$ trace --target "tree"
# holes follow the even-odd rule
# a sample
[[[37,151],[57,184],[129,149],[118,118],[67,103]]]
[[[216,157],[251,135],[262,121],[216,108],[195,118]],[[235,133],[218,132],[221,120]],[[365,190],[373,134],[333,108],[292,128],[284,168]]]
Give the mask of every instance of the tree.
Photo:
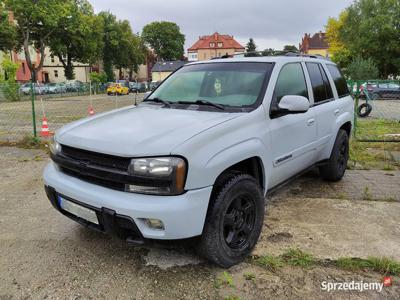
[[[22,48],[24,52],[27,65],[32,75],[32,79],[36,81],[36,75],[42,68],[45,55],[45,49],[49,44],[49,36],[60,26],[58,25],[64,23],[68,16],[68,4],[63,0],[4,0],[5,9],[13,12],[14,18],[16,20],[15,27],[17,35],[16,36],[16,40],[17,48]],[[31,57],[30,50],[29,52],[31,46],[40,54],[40,60],[38,64],[35,64]]]
[[[104,45],[102,55],[104,70],[107,75],[107,81],[114,81],[114,77],[113,66],[119,69],[121,78],[122,69],[127,68],[130,72],[130,78],[133,71],[137,71],[140,64],[144,62],[144,56],[145,49],[139,37],[133,33],[130,24],[128,20],[118,21],[115,16],[108,12],[102,12],[98,14],[102,21],[104,34],[103,35],[103,43]]]
[[[275,51],[276,52],[275,50],[271,48],[268,48],[262,51],[262,56],[270,56],[274,55]]]
[[[339,16],[338,19],[333,18],[329,18],[326,27],[325,25],[326,33],[326,37],[329,44],[329,52],[332,60],[337,63],[340,67],[344,68],[350,63],[351,59],[351,54],[349,50],[341,40],[339,35],[342,30],[348,15],[347,11],[343,11]]]
[[[254,38],[250,38],[247,44],[246,45],[245,51],[246,51],[245,55],[246,57],[250,57],[259,56],[258,53],[254,53],[257,51],[257,47],[253,39]]]
[[[3,92],[6,99],[11,101],[15,101],[19,100],[19,94],[18,92],[19,86],[15,79],[16,77],[16,72],[19,66],[19,64],[13,62],[7,57],[5,57],[1,64],[1,68],[4,73],[4,77],[0,72],[0,83],[4,83],[4,87]]]
[[[379,71],[376,65],[372,60],[371,58],[366,59],[360,58],[362,57],[357,57],[349,64],[346,70],[347,75],[353,80],[358,81],[363,80],[374,79],[378,77]]]
[[[8,51],[14,48],[16,45],[15,41],[17,36],[16,28],[14,24],[9,21],[9,18],[7,10],[5,10],[3,5],[4,5],[3,1],[0,1],[0,51]]]
[[[129,69],[129,78],[131,81],[133,72],[137,72],[140,64],[144,62],[144,50],[143,46],[139,37],[133,33],[130,25],[129,21],[126,20],[118,22],[119,26],[120,35],[119,44],[119,50],[115,57],[115,66],[119,69],[120,77],[121,79],[122,68]]]
[[[359,55],[363,58],[371,58],[377,65],[380,75],[385,78],[392,74],[396,75],[400,73],[400,2],[397,0],[358,0],[346,9],[347,16],[339,32],[339,39],[349,51],[353,58]]]
[[[297,52],[299,51],[295,45],[285,45],[283,49],[283,51],[292,52]]]
[[[103,40],[102,35],[103,31],[102,24],[102,20],[94,14],[91,4],[86,0],[66,0],[69,4],[69,10],[68,17],[52,33],[49,38],[49,44],[52,54],[58,57],[64,68],[65,77],[70,80],[74,78],[73,61],[90,64],[99,60],[103,46]]]
[[[184,52],[184,47],[185,37],[180,31],[179,27],[176,23],[170,22],[162,21],[160,22],[153,22],[144,26],[141,37],[145,43],[152,48],[160,59],[165,60],[177,60],[182,59]]]
[[[120,35],[119,26],[117,20],[115,16],[109,12],[101,12],[97,15],[102,19],[103,33],[103,43],[104,45],[102,53],[102,58],[104,71],[107,75],[107,80],[111,82],[114,81],[114,74],[113,70],[114,56],[119,50],[118,45],[119,47],[119,33]]]

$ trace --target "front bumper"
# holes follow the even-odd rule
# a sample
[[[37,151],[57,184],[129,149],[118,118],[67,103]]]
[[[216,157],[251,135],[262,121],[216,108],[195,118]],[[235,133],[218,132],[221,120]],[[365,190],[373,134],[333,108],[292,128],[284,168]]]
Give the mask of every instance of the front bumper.
[[[84,181],[67,175],[61,172],[53,162],[50,162],[45,169],[43,176],[46,189],[54,193],[60,194],[94,209],[101,217],[105,211],[105,217],[112,215],[126,219],[131,219],[134,225],[138,230],[139,236],[150,239],[160,239],[164,240],[188,238],[201,235],[203,228],[209,201],[211,194],[212,186],[200,189],[191,190],[181,195],[173,196],[163,196],[147,195],[118,191],[93,184]],[[164,230],[158,230],[150,228],[142,220],[143,218],[160,219],[164,225]],[[136,229],[132,227],[133,232]]]

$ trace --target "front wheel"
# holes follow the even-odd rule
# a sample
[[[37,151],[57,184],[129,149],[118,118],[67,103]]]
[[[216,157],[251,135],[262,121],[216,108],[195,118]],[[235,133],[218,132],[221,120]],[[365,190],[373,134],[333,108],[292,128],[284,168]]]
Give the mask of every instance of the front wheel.
[[[229,173],[222,182],[216,183],[210,204],[198,249],[200,255],[222,267],[227,268],[244,260],[250,253],[254,247],[259,237],[262,228],[264,217],[264,196],[261,188],[254,178],[250,175],[237,173]]]
[[[340,129],[337,135],[332,151],[331,156],[327,163],[319,168],[320,175],[324,180],[333,181],[337,181],[341,180],[344,175],[346,169],[349,156],[349,139],[348,135],[346,131],[342,129]]]

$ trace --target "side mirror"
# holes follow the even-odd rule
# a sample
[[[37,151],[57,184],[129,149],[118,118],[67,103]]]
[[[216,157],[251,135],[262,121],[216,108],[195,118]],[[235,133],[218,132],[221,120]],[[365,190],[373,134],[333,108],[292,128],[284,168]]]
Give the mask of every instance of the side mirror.
[[[151,91],[148,91],[144,93],[144,99],[143,97],[144,100],[148,98],[148,97],[151,93]]]
[[[291,114],[302,113],[307,112],[310,107],[310,104],[308,99],[302,96],[294,95],[285,95],[280,101],[278,105],[279,110],[283,113],[286,114]]]

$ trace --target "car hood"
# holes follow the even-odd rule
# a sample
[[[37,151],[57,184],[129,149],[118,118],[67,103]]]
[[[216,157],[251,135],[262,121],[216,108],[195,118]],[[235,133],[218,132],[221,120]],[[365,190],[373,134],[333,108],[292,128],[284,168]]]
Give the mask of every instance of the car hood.
[[[172,149],[198,134],[212,127],[237,117],[242,113],[231,113],[175,109],[162,108],[159,104],[141,104],[138,106],[132,106],[86,118],[68,125],[59,130],[56,134],[56,138],[59,143],[86,150],[127,157],[159,155],[166,155],[170,154]]]

